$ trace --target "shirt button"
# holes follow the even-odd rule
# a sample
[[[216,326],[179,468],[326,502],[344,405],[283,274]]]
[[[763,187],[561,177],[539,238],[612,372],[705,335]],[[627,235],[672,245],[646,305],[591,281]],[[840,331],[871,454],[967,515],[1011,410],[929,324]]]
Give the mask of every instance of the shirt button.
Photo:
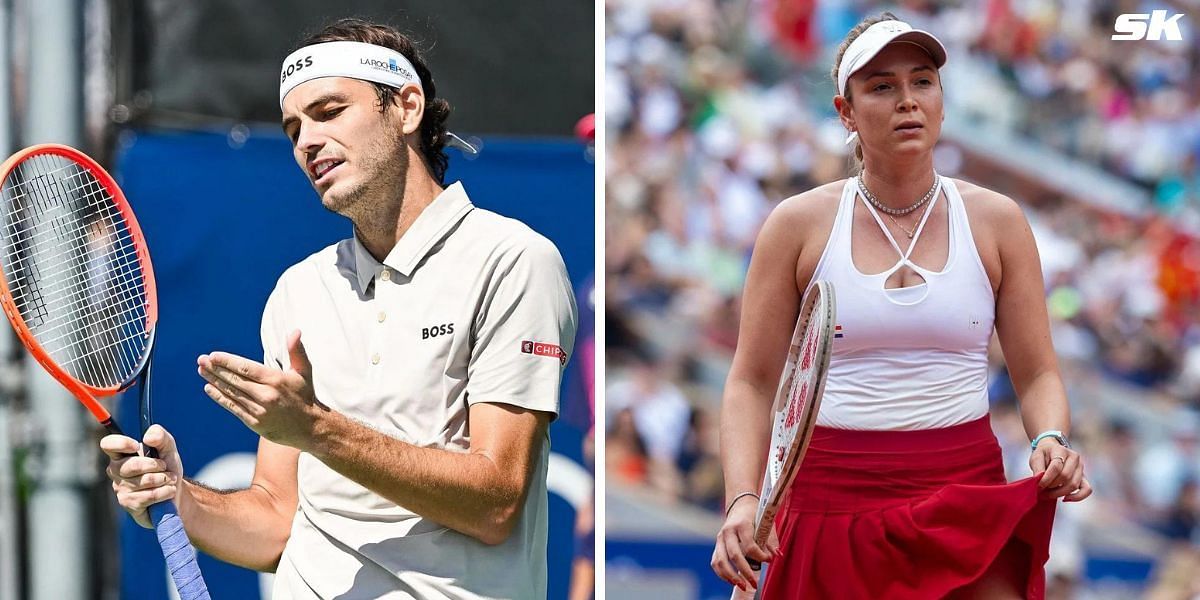
[[[385,282],[390,280],[390,270],[386,269],[385,269],[381,272],[380,277],[380,279]]]
[[[382,311],[378,313],[377,317],[377,321],[381,323],[385,321],[386,317],[386,313]]]
[[[371,358],[371,363],[374,365],[378,365],[380,361],[380,355],[376,352]]]

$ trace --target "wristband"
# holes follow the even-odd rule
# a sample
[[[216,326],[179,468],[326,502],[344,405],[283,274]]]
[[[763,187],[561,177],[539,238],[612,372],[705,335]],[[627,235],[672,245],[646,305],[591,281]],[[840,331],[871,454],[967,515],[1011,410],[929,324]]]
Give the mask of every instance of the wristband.
[[[1040,441],[1047,438],[1053,438],[1064,447],[1069,449],[1071,447],[1066,436],[1062,431],[1056,430],[1048,430],[1037,435],[1031,442],[1031,449],[1036,450],[1037,447]]]
[[[754,492],[742,492],[734,497],[732,501],[728,505],[725,513],[726,518],[730,512],[737,501],[744,497],[748,496],[752,496],[756,499],[760,499],[759,498],[758,494]]]

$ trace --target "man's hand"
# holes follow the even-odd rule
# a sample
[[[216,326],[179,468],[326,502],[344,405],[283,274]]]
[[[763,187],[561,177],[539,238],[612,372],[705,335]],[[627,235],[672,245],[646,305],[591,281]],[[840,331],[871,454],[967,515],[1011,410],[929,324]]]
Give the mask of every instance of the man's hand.
[[[153,528],[147,509],[150,505],[174,498],[178,492],[183,475],[183,467],[172,436],[159,425],[152,425],[147,431],[143,440],[146,445],[157,449],[160,458],[156,459],[140,455],[140,447],[135,439],[118,435],[108,435],[101,439],[100,446],[110,460],[106,470],[119,503],[142,527]]]
[[[284,370],[268,367],[250,359],[222,352],[216,352],[198,357],[198,372],[207,381],[204,390],[212,399],[237,417],[254,432],[273,442],[304,450],[311,441],[313,426],[320,413],[329,409],[320,403],[315,396],[311,380],[311,366],[297,330],[288,337],[288,346],[291,368]]]

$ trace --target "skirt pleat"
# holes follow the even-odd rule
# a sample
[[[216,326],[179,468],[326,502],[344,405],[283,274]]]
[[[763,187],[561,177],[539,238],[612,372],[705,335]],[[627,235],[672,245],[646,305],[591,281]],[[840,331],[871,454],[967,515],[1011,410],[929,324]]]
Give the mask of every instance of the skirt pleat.
[[[769,565],[762,598],[771,600],[801,598],[917,600],[934,600],[977,580],[1000,556],[1009,543],[1023,544],[1029,567],[1014,570],[1027,573],[1026,598],[1044,598],[1045,570],[1056,501],[1040,495],[1036,476],[1010,483],[1005,480],[1000,448],[986,418],[944,429],[911,431],[859,431],[817,427],[800,471],[775,522],[783,554]]]

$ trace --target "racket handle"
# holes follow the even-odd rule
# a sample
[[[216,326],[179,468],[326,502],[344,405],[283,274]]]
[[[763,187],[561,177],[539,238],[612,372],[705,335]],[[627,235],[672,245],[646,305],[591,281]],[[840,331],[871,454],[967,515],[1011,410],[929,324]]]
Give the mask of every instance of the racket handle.
[[[171,577],[181,600],[211,600],[210,596],[198,565],[196,552],[187,535],[182,522],[178,515],[173,501],[168,500],[149,507],[150,515]]]

